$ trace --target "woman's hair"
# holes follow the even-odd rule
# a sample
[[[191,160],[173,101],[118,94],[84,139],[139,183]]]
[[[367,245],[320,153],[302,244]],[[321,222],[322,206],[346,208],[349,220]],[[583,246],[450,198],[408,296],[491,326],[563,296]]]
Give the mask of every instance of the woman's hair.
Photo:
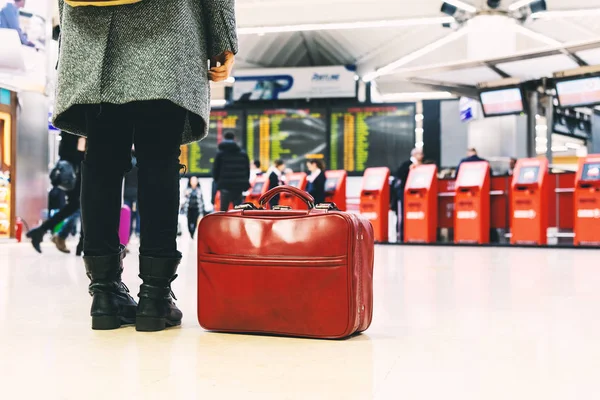
[[[321,159],[308,159],[307,161],[308,163],[316,165],[320,170],[325,171],[326,167],[325,162]]]
[[[274,164],[275,167],[279,167],[285,164],[283,160],[279,159],[278,159],[276,160],[275,160],[273,164]]]

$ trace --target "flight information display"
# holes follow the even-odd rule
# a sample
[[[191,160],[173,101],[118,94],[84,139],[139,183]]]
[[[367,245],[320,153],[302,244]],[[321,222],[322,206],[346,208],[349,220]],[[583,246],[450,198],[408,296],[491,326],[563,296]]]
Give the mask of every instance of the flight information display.
[[[218,144],[223,140],[225,133],[230,132],[234,133],[236,137],[236,141],[243,147],[244,132],[243,121],[243,112],[235,110],[215,110],[210,113],[209,132],[207,137],[201,141],[182,146],[180,159],[181,163],[188,166],[188,174],[194,175],[205,176],[211,175],[213,163],[217,153]]]
[[[285,162],[287,167],[297,172],[306,172],[305,162],[309,157],[324,158],[327,144],[326,113],[325,109],[294,109],[282,108],[276,109],[248,110],[246,119],[247,129],[247,139],[246,146],[249,157],[260,161],[263,168],[267,168],[274,160],[281,159]]]
[[[362,173],[366,168],[375,167],[388,167],[393,171],[398,167],[402,160],[409,159],[411,150],[415,147],[415,104],[403,104],[401,105],[390,105],[359,107],[335,108],[331,109],[330,170],[344,169],[350,173]]]

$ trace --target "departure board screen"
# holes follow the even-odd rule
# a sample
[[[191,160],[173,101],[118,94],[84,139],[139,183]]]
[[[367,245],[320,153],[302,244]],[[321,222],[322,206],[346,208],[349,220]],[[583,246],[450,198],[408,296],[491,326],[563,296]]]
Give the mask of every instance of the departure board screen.
[[[361,107],[333,108],[331,112],[330,163],[330,170],[344,169],[350,173],[362,173],[366,168],[375,167],[387,167],[393,170],[398,167],[402,160],[407,159],[415,145],[415,104],[403,104],[401,105],[388,105]]]
[[[201,141],[186,145],[181,147],[181,163],[188,166],[188,174],[203,176],[211,176],[214,159],[217,153],[218,144],[223,140],[225,133],[230,132],[234,133],[236,137],[236,141],[243,147],[244,134],[243,119],[243,112],[236,110],[213,110],[210,115],[209,129],[209,133],[207,137]]]
[[[327,146],[326,111],[322,109],[283,109],[248,110],[246,119],[247,129],[247,139],[246,146],[249,157],[260,160],[263,167],[267,168],[275,159],[282,159],[290,169],[296,172],[306,172],[305,160],[312,157],[325,157],[325,151]]]

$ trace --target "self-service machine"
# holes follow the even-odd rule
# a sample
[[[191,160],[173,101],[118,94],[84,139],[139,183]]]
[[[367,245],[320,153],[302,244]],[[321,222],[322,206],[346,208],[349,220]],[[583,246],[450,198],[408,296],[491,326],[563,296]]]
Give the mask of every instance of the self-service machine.
[[[245,202],[251,203],[258,207],[259,205],[259,200],[262,195],[268,191],[269,184],[268,183],[268,176],[264,175],[257,176],[252,183],[250,188],[249,193],[246,197]]]
[[[437,238],[438,208],[438,188],[437,167],[434,165],[422,165],[411,169],[405,188],[404,211],[404,238],[406,242],[413,243],[431,243],[436,242]]]
[[[511,185],[511,244],[524,244],[543,245],[547,244],[547,231],[549,224],[549,211],[550,185],[548,166],[548,160],[544,158],[532,158],[530,159],[522,159],[517,162]]]
[[[388,242],[389,238],[389,217],[390,187],[389,183],[390,171],[387,167],[382,167],[378,168],[369,168],[365,170],[363,177],[359,208],[360,214],[369,219],[373,226],[376,242]]]
[[[574,231],[575,235],[574,244],[580,246],[596,246],[600,245],[600,154],[596,154],[581,158],[579,162],[579,167],[576,176],[574,200]]]
[[[471,162],[463,163],[459,170],[456,183],[454,237],[455,243],[475,243],[482,244],[489,243],[490,235],[490,167],[488,162]]]
[[[281,206],[290,207],[295,210],[298,209],[307,209],[307,206],[304,201],[297,197],[288,193],[282,193],[280,196],[279,205]],[[302,172],[298,173],[291,173],[286,175],[285,184],[299,189],[304,191],[306,189],[307,181],[307,174]]]
[[[344,170],[336,170],[334,171],[326,171],[326,183],[325,187],[326,195],[326,202],[335,203],[342,212],[347,210],[346,194],[347,180],[347,172]]]

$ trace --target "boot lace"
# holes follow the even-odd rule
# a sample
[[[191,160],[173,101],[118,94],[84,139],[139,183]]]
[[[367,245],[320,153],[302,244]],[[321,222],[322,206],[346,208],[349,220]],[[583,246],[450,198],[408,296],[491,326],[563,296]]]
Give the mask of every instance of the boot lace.
[[[171,284],[178,276],[179,275],[174,275],[169,281],[170,296],[175,300],[178,301],[178,300],[173,291],[171,288]]]

